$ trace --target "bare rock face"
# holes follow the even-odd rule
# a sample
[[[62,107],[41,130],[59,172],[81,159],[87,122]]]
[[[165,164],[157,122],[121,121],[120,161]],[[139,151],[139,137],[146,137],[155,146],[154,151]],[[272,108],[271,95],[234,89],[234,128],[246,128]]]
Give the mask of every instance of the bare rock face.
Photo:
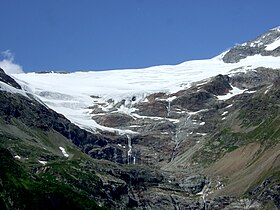
[[[191,93],[191,94],[181,96],[177,98],[172,101],[172,105],[178,106],[181,108],[186,109],[192,111],[198,111],[202,109],[208,108],[215,103],[214,96],[210,93],[206,91],[202,90],[199,90],[201,91]]]
[[[186,191],[192,194],[196,194],[202,191],[203,189],[209,182],[205,176],[198,175],[194,175],[194,176],[187,177],[186,179],[182,180],[182,183],[180,183],[180,187],[181,187]]]
[[[134,120],[131,116],[125,114],[119,113],[110,113],[112,114],[101,115],[97,115],[92,118],[98,123],[98,124],[109,127],[119,127],[126,126],[130,124],[130,122]]]
[[[136,114],[137,113],[142,116],[162,117],[167,117],[168,110],[167,109],[167,103],[163,101],[157,101],[155,100],[147,103],[142,103],[136,106],[137,110]]]
[[[261,68],[258,68],[253,71],[243,72],[237,73],[232,76],[231,75],[230,81],[233,86],[238,87],[242,89],[252,89],[261,87],[267,85],[271,85],[275,80],[275,79],[280,77],[280,71],[276,71],[272,69],[260,67]]]
[[[267,203],[272,202],[274,203],[276,208],[279,209],[280,207],[280,186],[279,181],[275,176],[271,176],[266,179],[260,184],[249,192],[249,195],[251,199],[257,200],[261,202]]]
[[[230,80],[229,76],[225,75],[219,75],[215,77],[213,77],[215,78],[208,83],[203,86],[204,89],[210,93],[214,94],[215,95],[226,95],[232,88],[230,84]]]

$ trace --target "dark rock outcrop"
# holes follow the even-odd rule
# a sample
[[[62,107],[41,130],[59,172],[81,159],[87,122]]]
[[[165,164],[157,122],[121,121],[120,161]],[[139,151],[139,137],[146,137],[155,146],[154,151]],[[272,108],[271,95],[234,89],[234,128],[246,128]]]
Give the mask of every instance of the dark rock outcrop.
[[[183,180],[182,179],[182,183],[180,183],[180,187],[182,187],[185,191],[190,193],[192,194],[196,194],[202,191],[205,185],[207,185],[209,182],[205,176],[197,175],[193,175],[195,176],[191,176]]]
[[[167,102],[163,101],[159,101],[155,100],[156,101],[146,102],[148,103],[143,103],[136,105],[137,110],[136,113],[142,116],[162,117],[167,117],[168,110],[167,109]]]
[[[92,118],[98,123],[98,124],[109,127],[119,127],[126,126],[130,124],[130,122],[134,120],[131,116],[125,114],[119,113],[110,113],[112,114],[101,115],[97,115]]]
[[[230,81],[232,85],[241,89],[251,89],[263,87],[265,85],[271,85],[276,79],[280,77],[280,71],[278,70],[259,67],[253,71],[243,72],[237,73],[231,76]]]
[[[229,76],[225,75],[219,75],[215,77],[214,77],[211,81],[204,85],[203,88],[204,89],[210,93],[216,95],[226,95],[232,88],[230,84],[230,80]]]
[[[271,177],[266,178],[262,183],[248,193],[251,199],[258,200],[266,204],[271,201],[272,201],[277,208],[278,210],[280,207],[280,185],[279,180],[275,177],[271,176]]]
[[[5,73],[3,69],[0,68],[0,81],[5,83],[15,88],[20,89],[21,89],[21,86],[11,77]]]
[[[191,94],[180,96],[173,100],[171,104],[191,111],[198,111],[202,109],[206,109],[211,107],[215,102],[214,96],[210,93],[206,91],[201,90],[201,91],[191,93]]]

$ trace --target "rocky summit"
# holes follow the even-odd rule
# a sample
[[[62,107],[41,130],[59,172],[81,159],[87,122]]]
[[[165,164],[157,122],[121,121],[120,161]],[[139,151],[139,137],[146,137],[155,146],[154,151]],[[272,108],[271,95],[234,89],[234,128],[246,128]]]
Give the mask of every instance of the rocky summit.
[[[189,61],[173,66],[159,66],[134,70],[116,70],[100,72],[85,72],[66,73],[54,72],[26,73],[6,75],[5,69],[0,71],[0,209],[215,209],[280,209],[280,50],[280,28],[275,28],[251,41],[236,46],[224,53],[209,60]]]

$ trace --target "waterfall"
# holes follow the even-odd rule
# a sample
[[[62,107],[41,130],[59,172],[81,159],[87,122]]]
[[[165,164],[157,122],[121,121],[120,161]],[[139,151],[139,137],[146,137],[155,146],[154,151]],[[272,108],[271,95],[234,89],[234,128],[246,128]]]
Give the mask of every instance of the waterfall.
[[[132,153],[132,151],[131,138],[128,134],[127,136],[128,144],[128,149],[127,153],[128,157],[128,164],[130,164],[130,161]]]
[[[167,113],[167,117],[169,117],[171,108],[171,101],[169,99],[168,102]]]
[[[131,164],[131,161],[133,165],[134,164],[136,163],[136,158],[135,156],[131,156],[133,155],[132,152],[132,143],[131,138],[128,134],[127,137],[128,143],[128,147],[127,156],[128,156],[127,160],[128,164]]]

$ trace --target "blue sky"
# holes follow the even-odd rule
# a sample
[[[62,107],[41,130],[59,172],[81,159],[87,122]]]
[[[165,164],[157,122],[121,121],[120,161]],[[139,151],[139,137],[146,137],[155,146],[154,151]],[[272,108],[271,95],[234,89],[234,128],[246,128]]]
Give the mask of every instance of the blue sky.
[[[1,27],[0,40],[0,52],[9,50],[14,56],[14,62],[23,66],[24,71],[61,70],[71,71],[78,70],[99,70],[110,69],[139,68],[162,64],[176,64],[188,60],[209,58],[213,57],[236,44],[252,39],[269,29],[280,25],[280,0],[274,0],[151,0],[37,0],[0,0],[1,5],[0,20]]]

